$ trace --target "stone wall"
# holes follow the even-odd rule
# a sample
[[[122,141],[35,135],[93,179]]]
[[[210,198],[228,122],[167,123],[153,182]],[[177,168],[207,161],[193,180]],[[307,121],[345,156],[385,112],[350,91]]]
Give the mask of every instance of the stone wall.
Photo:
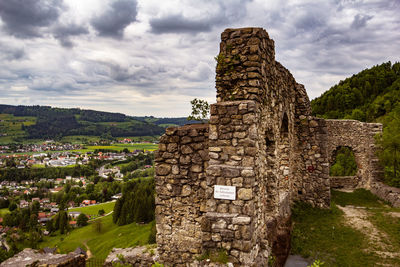
[[[359,182],[360,182],[358,177],[356,176],[331,176],[330,179],[330,187],[334,189],[354,189],[358,186]]]
[[[359,185],[367,186],[373,181],[378,180],[380,173],[374,151],[373,135],[382,130],[380,124],[369,124],[352,121],[341,121],[325,120],[311,116],[310,102],[304,87],[296,82],[290,72],[275,60],[274,42],[263,29],[259,28],[226,29],[221,35],[220,53],[217,57],[216,78],[217,102],[211,106],[209,124],[184,126],[179,128],[168,128],[161,139],[156,159],[156,208],[157,240],[160,262],[175,266],[193,265],[197,257],[211,250],[225,250],[234,266],[267,266],[269,260],[274,259],[276,266],[282,266],[289,252],[291,227],[291,205],[296,200],[306,201],[315,206],[326,208],[330,207],[330,191],[329,166],[332,160],[332,152],[340,146],[350,146],[357,154],[362,181]],[[228,186],[236,192],[233,200],[215,198],[215,186]]]
[[[391,187],[382,183],[383,182],[372,182],[370,188],[371,192],[379,197],[384,200],[390,203],[392,206],[396,207],[400,207],[400,188]]]
[[[138,267],[151,266],[158,261],[159,256],[157,250],[151,247],[145,246],[129,248],[113,248],[107,257],[102,267],[113,267],[118,265],[121,266],[126,266],[128,265],[132,267]]]
[[[40,253],[39,251],[27,248],[10,258],[0,264],[1,267],[34,267],[38,266],[47,267],[86,267],[86,261],[85,256],[72,252],[68,254],[62,254]]]
[[[383,176],[383,171],[379,164],[376,154],[377,148],[375,145],[375,135],[382,132],[382,124],[378,123],[365,123],[353,120],[326,120],[327,130],[329,134],[328,137],[328,160],[330,164],[333,164],[336,150],[341,147],[350,147],[354,153],[355,160],[358,168],[356,176],[358,181],[357,187],[362,187],[370,189],[373,182],[380,181]]]
[[[207,187],[206,191],[207,211],[204,223],[203,248],[208,249],[215,249],[222,248],[228,251],[234,261],[249,265],[255,261],[254,256],[251,252],[255,245],[256,237],[259,232],[257,231],[256,200],[258,196],[263,194],[258,182],[256,168],[258,140],[259,134],[257,130],[257,123],[259,114],[256,102],[249,100],[242,101],[228,101],[215,104],[211,106],[209,141],[209,165],[207,169]],[[214,185],[222,185],[235,186],[237,193],[236,201],[214,199]]]
[[[205,209],[205,201],[206,177],[205,170],[208,164],[208,124],[195,124],[185,126],[178,128],[168,128],[160,140],[159,149],[155,155],[156,167],[156,216],[157,238],[158,250],[160,254],[160,260],[168,265],[178,266],[191,260],[193,255],[201,254],[202,242],[201,220]]]
[[[330,193],[329,170],[327,141],[328,137],[328,132],[325,120],[310,116],[300,115],[296,120],[297,130],[297,149],[294,154],[293,166],[296,170],[294,178],[294,184],[292,188],[292,198],[308,202],[314,206],[324,208],[328,208],[330,205]]]

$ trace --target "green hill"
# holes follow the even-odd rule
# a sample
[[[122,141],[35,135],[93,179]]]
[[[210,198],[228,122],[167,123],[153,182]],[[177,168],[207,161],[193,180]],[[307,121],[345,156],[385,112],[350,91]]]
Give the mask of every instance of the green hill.
[[[355,119],[368,122],[379,121],[379,118],[386,115],[394,110],[400,104],[400,63],[391,64],[391,62],[387,62],[362,71],[340,82],[332,87],[319,97],[311,101],[311,104],[314,115],[325,118],[336,119]]]
[[[67,136],[99,136],[105,139],[121,137],[150,136],[154,136],[162,134],[167,126],[187,124],[186,118],[171,118],[137,117],[127,116],[123,114],[73,108],[69,109],[65,108],[56,108],[48,106],[22,106],[0,105],[0,143],[22,142],[28,139],[54,139],[59,140]]]
[[[379,122],[383,123],[383,135],[376,138],[383,148],[379,155],[381,161],[384,165],[385,169],[385,180],[389,185],[400,187],[400,63],[391,64],[391,62],[387,62],[362,71],[340,82],[332,87],[319,97],[311,101],[312,110],[314,115],[329,119],[354,119],[367,122]]]

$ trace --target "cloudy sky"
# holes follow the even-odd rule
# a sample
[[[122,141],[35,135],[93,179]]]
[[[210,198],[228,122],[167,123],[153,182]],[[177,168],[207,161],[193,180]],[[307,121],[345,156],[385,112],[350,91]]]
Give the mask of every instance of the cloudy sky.
[[[277,60],[290,70],[298,82],[304,84],[311,99],[316,97],[342,79],[371,66],[388,61],[400,61],[400,0],[344,0],[322,1],[292,0],[287,1],[273,0],[71,0],[0,0],[0,103],[18,105],[48,105],[60,107],[75,107],[125,113],[130,115],[187,116],[190,112],[189,101],[195,97],[215,102],[215,65],[214,56],[218,55],[220,34],[226,28],[255,26],[265,28],[275,41]]]

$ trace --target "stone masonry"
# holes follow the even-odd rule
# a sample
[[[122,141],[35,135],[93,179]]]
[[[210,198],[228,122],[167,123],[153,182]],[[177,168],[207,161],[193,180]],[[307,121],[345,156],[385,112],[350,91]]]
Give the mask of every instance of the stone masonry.
[[[291,219],[291,205],[297,199],[322,208],[330,208],[330,186],[329,167],[333,160],[335,151],[341,146],[350,146],[355,153],[359,170],[355,179],[356,187],[368,187],[379,179],[380,171],[376,157],[373,136],[381,130],[381,125],[349,121],[325,120],[311,116],[310,102],[304,87],[296,82],[288,70],[275,60],[274,42],[264,29],[258,28],[226,29],[221,36],[220,52],[217,58],[216,77],[217,103],[211,105],[209,123],[168,128],[161,138],[156,158],[156,215],[159,261],[167,266],[196,266],[197,258],[208,251],[226,251],[233,266],[266,266],[274,261],[274,266],[283,266],[290,247]],[[229,186],[235,189],[234,200],[214,198],[215,186]]]
[[[68,254],[63,254],[41,253],[35,249],[27,248],[10,258],[0,264],[1,267],[38,267],[36,266],[45,267],[86,267],[86,261],[85,256],[72,252]]]

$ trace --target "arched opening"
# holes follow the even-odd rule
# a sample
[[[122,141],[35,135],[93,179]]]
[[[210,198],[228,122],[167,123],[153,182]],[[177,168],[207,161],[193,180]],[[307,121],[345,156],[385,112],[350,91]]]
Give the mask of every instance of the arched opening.
[[[278,158],[279,156],[279,188],[281,192],[288,192],[290,189],[290,179],[289,148],[290,144],[289,143],[289,122],[288,117],[286,112],[285,112],[282,119],[281,123],[280,132]]]
[[[288,117],[286,113],[284,113],[284,114],[281,125],[281,137],[288,137],[289,127]]]
[[[356,161],[353,150],[349,147],[345,146],[341,146],[336,148],[332,155],[330,171],[329,172],[330,176],[355,176],[357,173],[358,169]]]
[[[266,178],[266,190],[267,194],[266,203],[266,211],[273,211],[276,205],[274,196],[276,196],[277,183],[276,172],[275,173],[276,167],[276,144],[274,136],[272,130],[267,130],[265,133],[266,156],[266,163],[267,167]]]

